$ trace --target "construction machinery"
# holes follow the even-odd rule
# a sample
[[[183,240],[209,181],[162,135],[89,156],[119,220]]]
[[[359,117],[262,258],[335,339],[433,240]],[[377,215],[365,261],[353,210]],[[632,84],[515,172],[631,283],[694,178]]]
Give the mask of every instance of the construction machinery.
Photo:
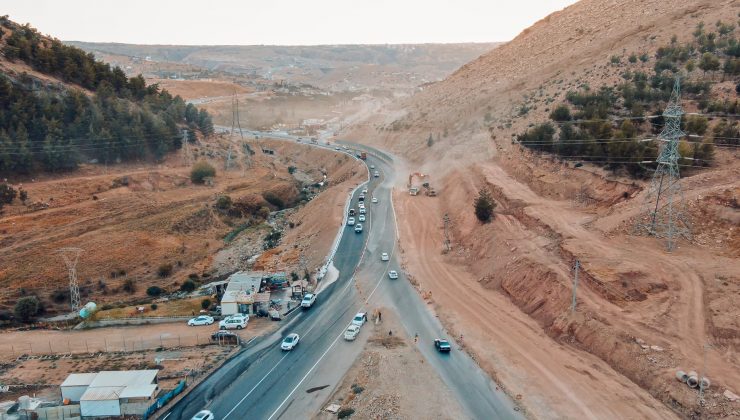
[[[432,187],[431,187],[429,181],[428,183],[429,175],[427,174],[423,174],[418,172],[410,173],[407,186],[409,190],[409,194],[413,196],[419,195],[420,187],[413,184],[414,177],[416,177],[426,181],[421,184],[421,188],[423,188],[425,196],[436,197],[437,195],[436,190]]]

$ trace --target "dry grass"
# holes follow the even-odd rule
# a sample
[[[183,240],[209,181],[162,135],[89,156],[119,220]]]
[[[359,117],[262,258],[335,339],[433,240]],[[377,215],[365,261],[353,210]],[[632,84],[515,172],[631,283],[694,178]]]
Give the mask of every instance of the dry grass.
[[[143,317],[141,318],[154,317],[187,316],[199,313],[201,309],[201,301],[204,299],[210,299],[213,303],[213,299],[205,296],[195,298],[175,300],[156,303],[157,307],[154,311],[150,305],[136,305],[100,311],[95,315],[95,319],[112,319],[132,317]],[[143,307],[145,311],[139,312],[136,308]]]

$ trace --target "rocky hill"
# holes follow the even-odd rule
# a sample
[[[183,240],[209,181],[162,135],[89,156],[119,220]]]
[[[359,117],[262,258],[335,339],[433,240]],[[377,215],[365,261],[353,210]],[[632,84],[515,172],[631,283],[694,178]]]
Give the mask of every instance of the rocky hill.
[[[726,366],[736,366],[740,329],[733,297],[740,293],[740,242],[736,231],[740,218],[740,165],[738,153],[738,1],[583,0],[538,22],[507,43],[465,65],[441,82],[426,85],[422,92],[400,100],[344,131],[341,136],[379,145],[406,159],[404,170],[424,172],[439,194],[436,198],[405,195],[406,171],[401,174],[396,202],[406,267],[447,318],[447,326],[465,337],[469,351],[518,398],[534,417],[610,418],[737,417],[738,407],[724,391],[738,393],[739,374]],[[662,113],[676,77],[682,77],[685,137],[682,142],[681,180],[692,235],[680,241],[678,249],[668,253],[663,240],[635,234],[634,226],[649,206],[646,196],[660,143],[654,140],[663,127]],[[676,370],[701,370],[706,356],[706,374],[713,381],[703,406],[698,404],[698,392],[675,379]],[[473,212],[472,202],[486,188],[496,205],[493,221],[482,224]],[[440,255],[443,218],[448,216],[453,250]],[[580,261],[576,311],[570,311],[575,261]]]

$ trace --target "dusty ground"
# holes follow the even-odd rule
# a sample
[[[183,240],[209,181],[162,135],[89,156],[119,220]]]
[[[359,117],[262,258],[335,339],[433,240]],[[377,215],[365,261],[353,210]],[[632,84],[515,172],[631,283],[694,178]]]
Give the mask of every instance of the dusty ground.
[[[70,373],[94,372],[104,370],[151,369],[160,368],[158,379],[162,390],[172,390],[180,380],[185,379],[189,382],[210,369],[217,363],[231,353],[233,347],[200,346],[166,351],[140,351],[129,353],[105,353],[41,359],[37,358],[24,358],[0,365],[0,383],[10,386],[10,392],[2,394],[2,401],[12,401],[23,395],[36,395],[40,398],[53,401],[62,399],[59,386]],[[160,364],[155,360],[160,358]]]
[[[181,322],[98,328],[85,330],[23,330],[3,332],[4,341],[0,346],[0,360],[12,360],[22,355],[71,354],[78,354],[96,352],[114,352],[135,351],[143,349],[191,347],[210,343],[210,335],[219,329],[217,325],[191,327],[186,325],[186,321]],[[244,341],[277,329],[278,323],[262,318],[254,318],[249,321],[247,328],[239,331],[233,330]]]
[[[248,156],[228,139],[217,139],[190,148],[190,161],[196,156],[207,159],[218,169],[213,187],[190,184],[188,157],[184,152],[170,156],[161,165],[86,166],[71,175],[47,176],[22,182],[30,197],[29,202],[49,204],[47,209],[17,204],[7,207],[0,220],[1,243],[4,251],[0,257],[0,282],[4,286],[0,301],[9,309],[21,293],[36,294],[45,302],[48,311],[54,311],[51,294],[66,289],[67,273],[62,260],[56,253],[57,248],[75,246],[84,249],[77,268],[83,300],[93,300],[99,303],[126,301],[143,298],[148,286],[155,284],[167,290],[176,290],[184,279],[192,277],[206,283],[211,273],[212,255],[229,245],[222,240],[226,234],[238,228],[243,221],[223,218],[213,208],[217,196],[225,194],[236,200],[244,198],[268,205],[261,195],[268,190],[279,195],[293,192],[299,175],[305,180],[321,180],[325,171],[333,182],[351,177],[353,164],[330,152],[311,151],[311,159],[291,164],[281,153],[301,153],[292,151],[295,146],[305,151],[305,146],[286,145],[275,155],[262,154],[260,145],[253,142],[254,156]],[[315,223],[295,227],[296,235],[311,236],[306,228],[321,230],[319,218]],[[161,264],[172,264],[172,274],[163,278],[157,275]],[[223,171],[228,146],[234,153],[229,171]],[[134,279],[135,290],[131,293],[124,291],[122,287],[126,279]],[[295,177],[287,171],[290,165],[297,167]]]
[[[155,83],[167,90],[173,95],[179,95],[186,100],[202,98],[228,96],[231,97],[234,93],[239,94],[251,93],[251,90],[239,84],[218,80],[209,81],[201,80],[183,80],[161,79],[148,79],[146,83],[151,84]]]
[[[356,410],[350,418],[365,419],[459,419],[463,417],[463,413],[456,400],[431,367],[424,363],[423,357],[417,349],[413,339],[401,334],[403,330],[396,317],[391,311],[383,310],[383,322],[377,326],[373,323],[366,324],[362,329],[372,329],[373,336],[368,340],[366,347],[326,405],[333,403]],[[326,412],[321,412],[313,418],[318,419],[332,419],[337,417]],[[388,330],[393,330],[393,336],[388,337]]]

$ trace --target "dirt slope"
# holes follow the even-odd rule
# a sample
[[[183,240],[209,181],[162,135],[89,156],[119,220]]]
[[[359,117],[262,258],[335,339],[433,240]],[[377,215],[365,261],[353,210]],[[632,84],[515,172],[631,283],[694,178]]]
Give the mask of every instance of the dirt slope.
[[[437,310],[449,325],[465,336],[465,342],[484,368],[501,379],[512,395],[522,395],[523,405],[537,418],[645,418],[709,416],[727,418],[740,415],[739,406],[721,395],[727,389],[737,393],[740,386],[740,326],[736,304],[740,283],[740,244],[737,232],[740,215],[740,167],[735,150],[718,151],[715,167],[688,174],[682,181],[694,236],[669,254],[660,240],[632,235],[632,227],[643,209],[645,182],[616,176],[590,165],[577,168],[521,150],[509,139],[533,123],[546,120],[550,103],[562,101],[566,92],[588,83],[592,88],[615,83],[622,70],[607,66],[611,55],[635,52],[652,55],[675,34],[680,42],[689,38],[697,22],[735,21],[740,9],[739,1],[596,1],[584,0],[533,25],[512,41],[466,65],[445,80],[391,106],[342,134],[391,149],[408,161],[410,169],[432,174],[439,198],[411,197],[405,193],[406,172],[400,172],[396,201],[405,263],[423,291],[432,291]],[[712,383],[704,407],[698,406],[698,392],[675,380],[675,370],[705,370]],[[475,218],[471,205],[480,187],[491,190],[499,214],[491,224],[481,225]],[[453,251],[442,256],[444,214],[450,215]],[[580,260],[577,312],[570,311],[574,261]],[[653,67],[637,62],[634,69]]]

